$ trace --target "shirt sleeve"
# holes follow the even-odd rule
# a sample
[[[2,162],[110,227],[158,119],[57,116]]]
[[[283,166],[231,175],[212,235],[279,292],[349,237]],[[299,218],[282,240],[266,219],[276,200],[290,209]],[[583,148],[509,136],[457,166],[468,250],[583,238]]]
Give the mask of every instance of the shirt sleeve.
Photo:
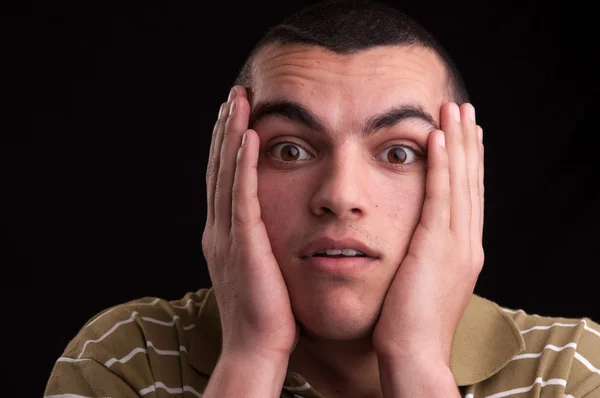
[[[189,364],[190,339],[196,327],[197,309],[202,303],[203,295],[191,294],[183,300],[168,302],[160,298],[148,297],[117,305],[94,316],[77,333],[54,364],[45,388],[44,398],[89,398],[154,397],[161,394],[177,396],[189,391],[193,395],[200,396],[206,382]]]
[[[128,397],[139,397],[139,394],[125,381],[120,377],[102,364],[93,359],[87,359],[69,361],[65,359],[59,359],[55,364],[53,368],[44,393],[44,398],[71,398]]]

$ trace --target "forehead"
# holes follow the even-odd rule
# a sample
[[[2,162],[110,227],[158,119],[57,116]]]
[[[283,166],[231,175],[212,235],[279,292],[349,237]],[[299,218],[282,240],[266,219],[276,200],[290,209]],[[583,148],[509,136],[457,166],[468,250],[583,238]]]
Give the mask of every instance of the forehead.
[[[260,51],[252,66],[252,105],[265,101],[280,100],[290,100],[298,102],[312,109],[326,107],[329,111],[350,112],[356,116],[367,116],[389,107],[407,103],[420,106],[437,116],[440,107],[449,97],[446,69],[436,54],[428,49],[416,46],[383,46],[348,54],[338,54],[317,46],[299,45],[269,45]]]

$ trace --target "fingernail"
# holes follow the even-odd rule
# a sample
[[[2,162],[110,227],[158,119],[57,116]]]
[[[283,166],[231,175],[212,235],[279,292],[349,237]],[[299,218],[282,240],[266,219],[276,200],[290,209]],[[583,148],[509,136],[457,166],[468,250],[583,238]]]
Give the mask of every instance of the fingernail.
[[[228,101],[230,101],[236,97],[236,92],[235,87],[233,87],[230,92],[228,97]]]
[[[460,122],[460,112],[459,108],[457,104],[452,104],[451,107],[451,114],[454,120],[458,122]]]
[[[469,108],[469,114],[473,122],[476,122],[476,115],[474,106],[470,105]]]
[[[231,118],[231,114],[232,116],[235,109],[236,105],[236,101],[234,99],[231,104],[229,115]]]
[[[242,140],[241,147],[243,147],[246,141],[247,136],[247,132],[246,131],[243,135]]]
[[[440,131],[437,138],[439,145],[443,147],[444,148],[446,147],[445,142],[445,137],[444,133]]]

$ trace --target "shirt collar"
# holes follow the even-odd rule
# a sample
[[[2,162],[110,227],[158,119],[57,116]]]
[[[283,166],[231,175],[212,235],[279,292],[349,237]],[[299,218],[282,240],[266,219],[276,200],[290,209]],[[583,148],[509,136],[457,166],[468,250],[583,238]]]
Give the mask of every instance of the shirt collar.
[[[473,294],[468,306],[455,332],[452,348],[450,366],[459,387],[475,384],[487,379],[499,371],[518,354],[525,350],[525,343],[518,327],[511,317],[496,304],[477,295]]]
[[[458,386],[472,385],[487,379],[499,371],[516,355],[525,350],[525,343],[516,324],[509,315],[494,303],[477,295],[473,294],[469,304],[458,326],[454,337],[450,365]],[[222,340],[220,320],[215,296],[211,287],[206,295],[205,299],[200,307],[194,333],[190,343],[189,352],[189,362],[197,371],[209,377],[213,371],[219,358]],[[286,385],[290,382],[294,386],[301,385],[304,381],[300,375],[290,372],[286,378]]]

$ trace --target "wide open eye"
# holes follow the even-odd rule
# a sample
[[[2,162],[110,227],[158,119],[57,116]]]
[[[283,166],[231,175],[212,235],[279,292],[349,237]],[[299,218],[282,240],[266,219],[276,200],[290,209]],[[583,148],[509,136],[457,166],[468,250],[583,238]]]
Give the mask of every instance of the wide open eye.
[[[377,159],[379,160],[388,162],[397,165],[407,165],[413,163],[420,158],[418,154],[413,148],[405,145],[395,145],[383,151]]]
[[[284,162],[290,162],[302,160],[307,160],[313,158],[310,154],[300,146],[296,144],[289,142],[283,142],[273,145],[269,151],[269,155],[276,160]]]

